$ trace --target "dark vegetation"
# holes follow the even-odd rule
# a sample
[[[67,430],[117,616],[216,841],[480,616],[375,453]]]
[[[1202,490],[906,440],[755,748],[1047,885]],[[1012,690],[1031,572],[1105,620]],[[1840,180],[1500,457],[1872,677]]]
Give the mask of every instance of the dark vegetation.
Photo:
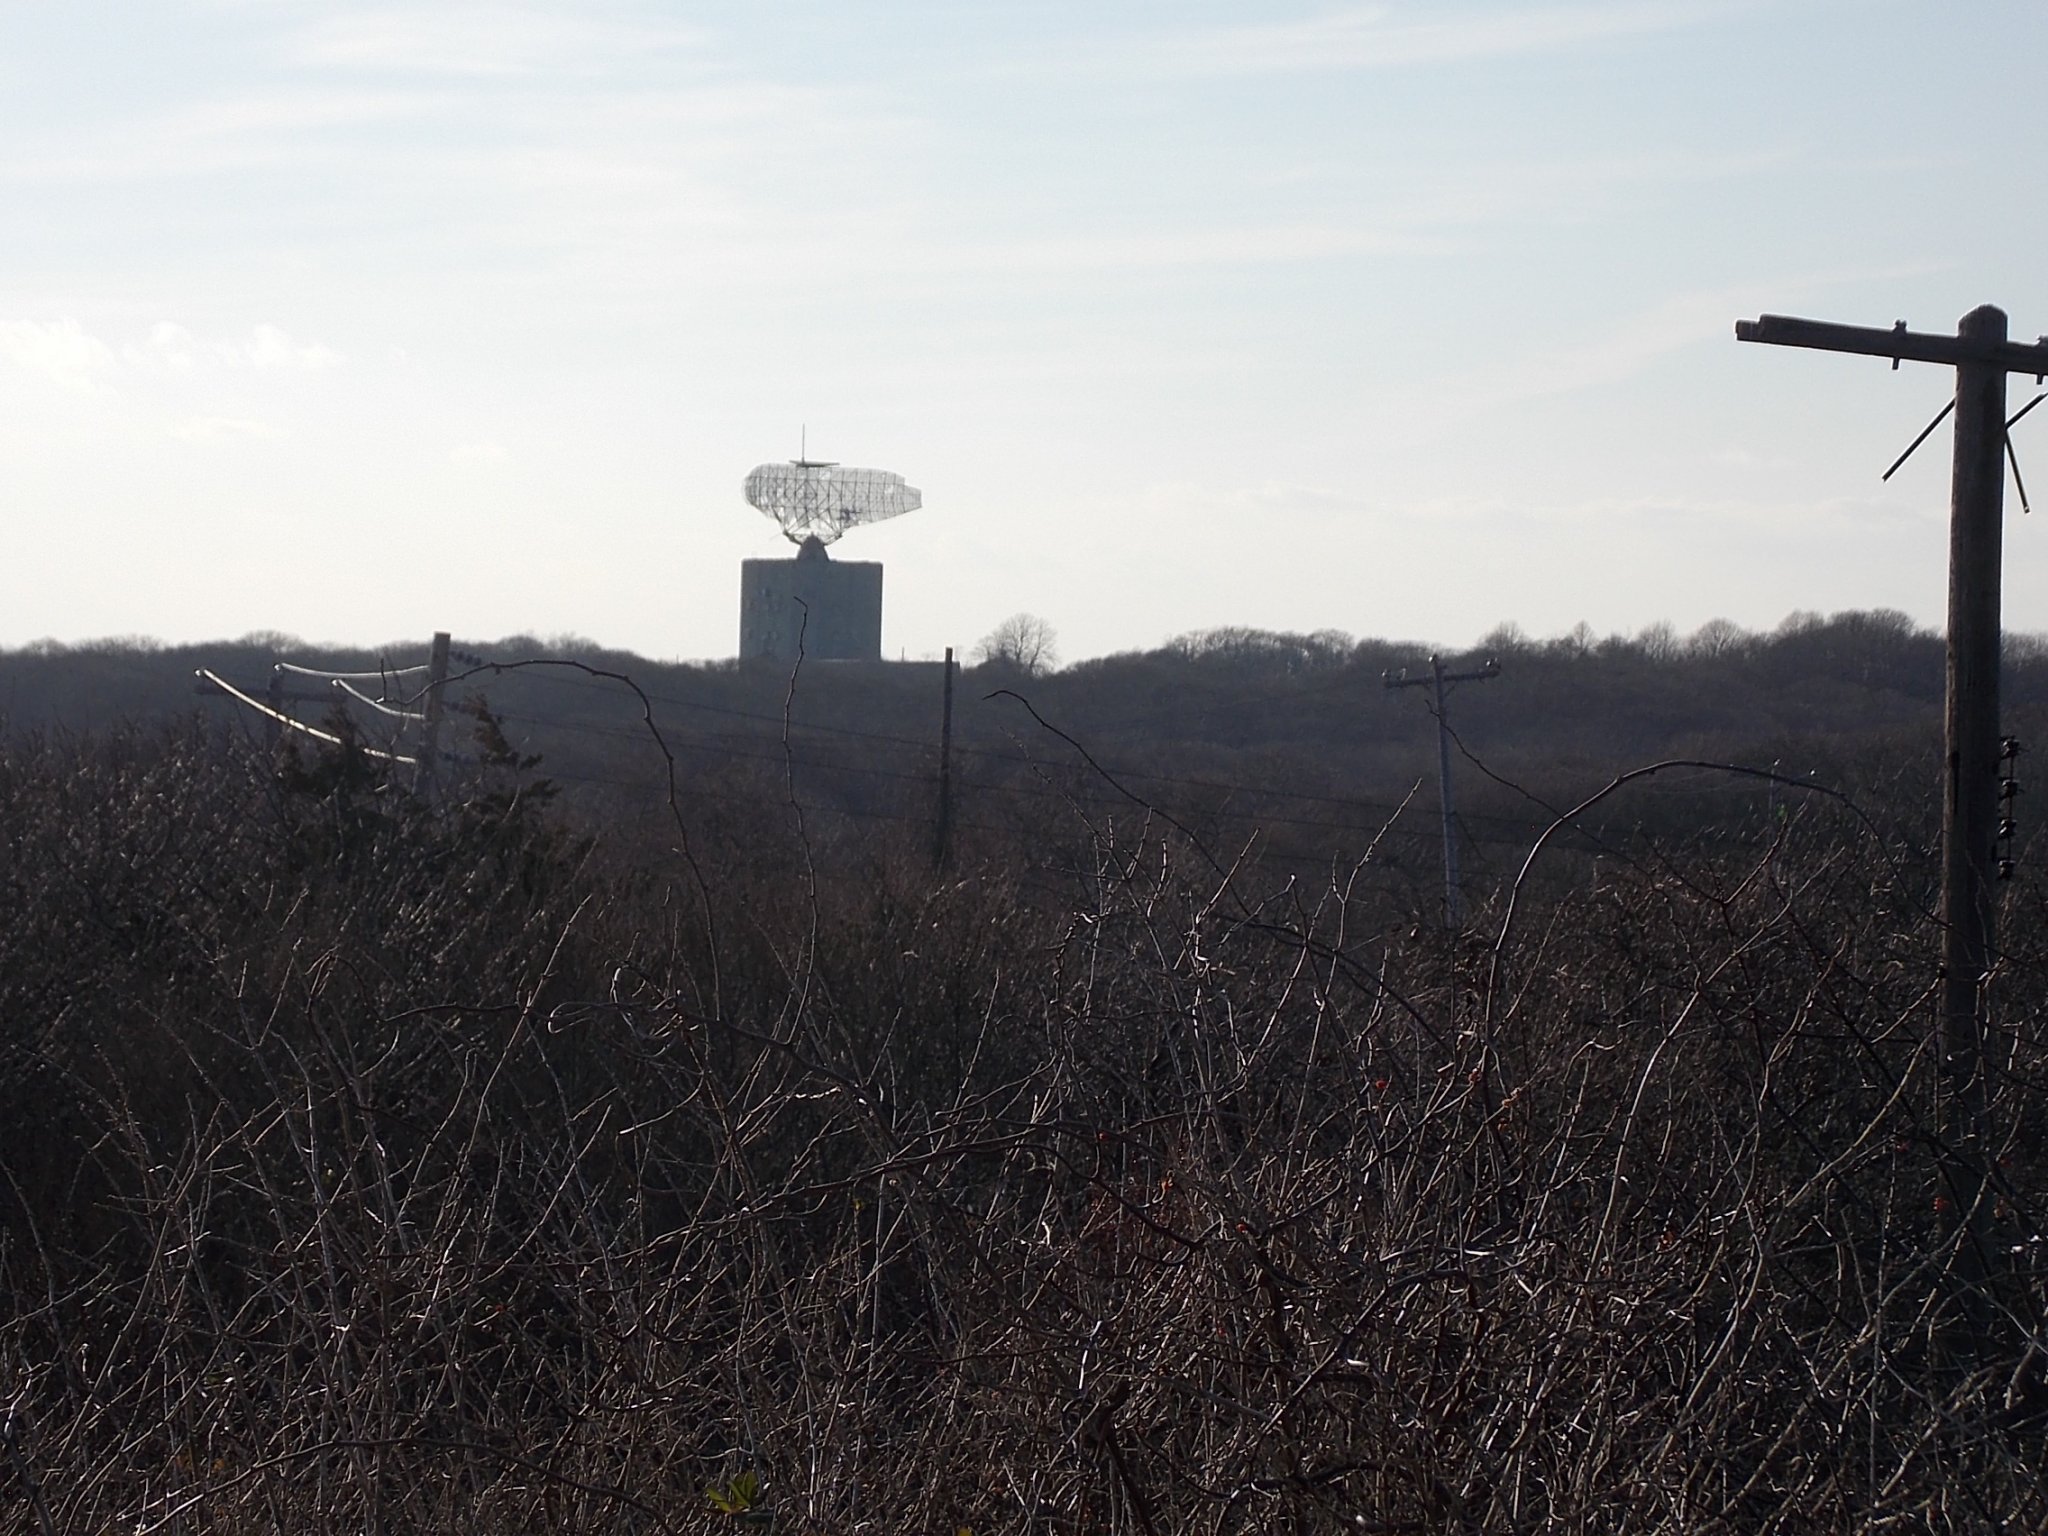
[[[1372,847],[1386,879],[1405,882],[1419,911],[1429,907],[1441,875],[1435,811],[1435,726],[1422,690],[1388,692],[1381,673],[1423,664],[1426,645],[1222,629],[1039,676],[995,663],[965,669],[956,694],[955,824],[1000,846],[1075,806],[1101,816],[1133,803],[1031,713],[1070,735],[1125,788],[1231,849],[1256,834],[1263,856],[1307,874]],[[1900,613],[1794,614],[1766,636],[1717,622],[1682,640],[1661,629],[1601,639],[1584,630],[1538,642],[1505,625],[1465,659],[1498,655],[1502,677],[1455,691],[1450,711],[1459,742],[1484,768],[1461,762],[1459,794],[1465,865],[1482,884],[1508,878],[1551,815],[1622,769],[1673,756],[1745,763],[1930,808],[1937,769],[1943,646]],[[606,819],[666,814],[667,764],[647,739],[648,711],[671,753],[694,821],[747,825],[792,789],[825,838],[883,825],[928,829],[933,815],[941,694],[938,664],[811,664],[793,694],[786,665],[658,664],[571,638],[458,644],[456,698],[485,694],[513,747],[540,756],[564,799]],[[196,711],[260,744],[261,721],[227,698],[195,696],[194,668],[205,667],[260,696],[277,659],[353,671],[424,662],[426,642],[353,652],[261,634],[239,642],[172,649],[125,641],[0,653],[0,720],[12,731],[77,732],[186,717]],[[1771,795],[1757,785],[1703,780],[1634,796],[1623,819],[1716,836],[1770,810]],[[2010,729],[2030,737],[2048,704],[2048,645],[2039,637],[2012,637],[2005,679]],[[319,723],[344,698],[316,678],[290,677],[297,717]],[[565,667],[502,671],[483,664],[544,656],[631,675],[642,694]],[[407,749],[418,738],[353,705],[364,740]],[[404,704],[420,680],[398,677],[389,697]]]
[[[2004,895],[1989,1146],[1950,1145],[1934,1115],[1932,853],[1940,646],[1886,615],[1849,615],[1725,643],[1501,643],[1504,676],[1456,695],[1474,873],[1461,937],[1436,925],[1433,828],[1433,722],[1377,675],[1414,651],[1317,637],[1219,634],[1030,680],[975,668],[961,682],[960,837],[941,871],[930,860],[937,670],[661,668],[603,655],[466,677],[437,801],[358,747],[373,727],[336,721],[343,748],[271,746],[240,708],[187,693],[194,664],[258,685],[274,651],[17,653],[0,670],[13,721],[0,760],[0,1531],[102,1532],[1808,1531],[2042,1529],[2048,1406],[2043,1339],[2043,881],[2028,837]],[[1545,837],[1559,808],[1660,757],[1777,767],[1775,778],[1678,766],[1633,778]],[[2039,711],[2041,660],[2016,646],[2008,673],[2015,730]]]

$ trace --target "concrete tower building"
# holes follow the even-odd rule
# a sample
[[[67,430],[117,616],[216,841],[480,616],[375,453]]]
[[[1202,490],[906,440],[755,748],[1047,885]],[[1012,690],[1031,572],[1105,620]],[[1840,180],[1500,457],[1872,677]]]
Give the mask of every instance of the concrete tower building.
[[[749,503],[775,521],[799,550],[793,559],[742,561],[740,658],[792,660],[800,654],[816,659],[877,661],[881,655],[882,566],[875,562],[833,562],[824,547],[853,526],[899,515],[921,506],[921,493],[896,474],[801,459],[787,463],[758,465],[746,478],[744,492]]]
[[[831,561],[820,538],[807,536],[793,559],[749,559],[742,562],[739,656],[743,659],[793,660],[800,654],[811,659],[879,661],[880,657],[883,569],[879,562]]]

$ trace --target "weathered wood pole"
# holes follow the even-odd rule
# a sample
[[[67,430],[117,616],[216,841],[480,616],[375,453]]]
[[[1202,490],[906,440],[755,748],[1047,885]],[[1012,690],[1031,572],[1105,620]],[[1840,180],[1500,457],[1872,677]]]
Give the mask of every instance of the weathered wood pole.
[[[283,730],[278,717],[282,715],[286,697],[282,674],[273,667],[266,689],[266,700],[271,713],[266,719],[266,747],[273,760],[277,759],[281,746]]]
[[[1439,654],[1430,656],[1430,676],[1410,678],[1405,668],[1398,674],[1382,672],[1383,685],[1389,690],[1415,686],[1431,686],[1438,731],[1438,758],[1445,889],[1444,914],[1445,928],[1456,933],[1462,922],[1461,890],[1455,839],[1455,814],[1451,773],[1450,736],[1447,708],[1448,684],[1488,680],[1500,674],[1499,660],[1490,658],[1482,667],[1462,672],[1446,672]]]
[[[1972,311],[1959,324],[1960,337],[1979,344],[1984,355],[1957,362],[1949,576],[1942,885],[1943,961],[1940,1043],[1943,1096],[1940,1130],[1953,1152],[1960,1186],[1950,1192],[1959,1207],[1975,1207],[1983,1190],[1987,1109],[1985,980],[1995,958],[1995,888],[1999,802],[2002,505],[2004,480],[2006,367],[1989,356],[2006,339],[2007,316],[1988,304]]]
[[[1957,1245],[1950,1275],[1959,1285],[1958,1305],[1949,1332],[1959,1360],[1982,1354],[1999,1326],[1984,1285],[2003,1265],[1993,1265],[1991,1221],[1991,1092],[1987,979],[1996,962],[1995,901],[2000,795],[2001,562],[2007,372],[2048,376],[2048,337],[2034,344],[2011,343],[2003,310],[1986,305],[1964,316],[1954,337],[1912,333],[1901,320],[1889,332],[1772,315],[1736,323],[1737,339],[1949,365],[1956,368],[1949,583],[1941,883],[1942,966],[1934,1031],[1936,1172],[1941,1232]]]
[[[446,632],[435,632],[430,654],[428,681],[423,702],[422,742],[416,780],[419,789],[429,800],[438,799],[440,775],[440,734],[445,708],[445,691],[450,668],[451,636]]]
[[[943,707],[938,782],[938,802],[933,851],[934,870],[944,868],[949,858],[952,791],[951,772],[954,676],[955,668],[953,647],[946,647],[944,662]]]
[[[1444,668],[1440,656],[1433,654],[1430,658],[1435,710],[1438,726],[1440,809],[1444,882],[1444,915],[1446,928],[1455,933],[1462,928],[1461,888],[1456,843],[1456,832]]]

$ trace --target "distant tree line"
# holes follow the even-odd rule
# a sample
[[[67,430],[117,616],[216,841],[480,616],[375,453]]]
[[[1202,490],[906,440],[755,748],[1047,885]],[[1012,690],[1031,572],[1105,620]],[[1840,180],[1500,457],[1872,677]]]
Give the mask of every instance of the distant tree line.
[[[1419,901],[1435,862],[1435,722],[1419,692],[1389,693],[1381,674],[1419,665],[1431,648],[1417,643],[1230,627],[1185,634],[1156,648],[1052,667],[1056,642],[1044,622],[1019,614],[986,637],[955,691],[955,788],[960,837],[1005,837],[1067,807],[1155,806],[1226,843],[1252,836],[1309,866],[1366,845],[1412,873]],[[1541,641],[1505,624],[1455,660],[1500,659],[1499,680],[1452,694],[1465,860],[1477,882],[1500,878],[1553,813],[1626,768],[1674,756],[1771,767],[1852,791],[1879,786],[1905,810],[1934,804],[1943,643],[1899,613],[1795,614],[1765,634],[1716,620],[1685,637],[1660,624],[1635,635],[1596,636],[1587,626]],[[942,681],[936,664],[810,664],[797,672],[769,663],[662,664],[572,638],[464,641],[450,699],[485,702],[515,750],[536,756],[569,801],[614,817],[660,816],[672,792],[699,817],[749,819],[765,803],[795,802],[835,834],[863,825],[929,825],[934,817]],[[0,715],[7,731],[76,731],[197,716],[218,733],[260,742],[269,728],[242,705],[193,692],[199,665],[259,693],[278,658],[354,672],[424,661],[425,641],[348,652],[263,634],[220,645],[164,647],[128,640],[0,652]],[[1634,803],[1626,818],[1664,832],[1737,829],[1772,809],[1762,791],[1707,784]],[[2008,640],[2005,686],[2009,731],[2036,739],[2048,695],[2048,643],[2018,634]],[[306,722],[352,714],[363,740],[403,748],[412,737],[334,691],[290,706]],[[519,667],[539,657],[629,676],[640,692],[566,667]],[[417,678],[395,678],[390,698],[416,705]],[[295,690],[320,694],[319,681],[293,678]]]

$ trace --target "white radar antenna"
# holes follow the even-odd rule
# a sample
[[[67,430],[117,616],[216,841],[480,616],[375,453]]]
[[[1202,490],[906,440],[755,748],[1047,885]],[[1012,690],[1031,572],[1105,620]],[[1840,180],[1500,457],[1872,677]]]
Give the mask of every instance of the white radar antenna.
[[[801,546],[814,539],[821,545],[834,542],[850,528],[899,516],[921,507],[921,492],[894,473],[873,469],[847,467],[832,461],[814,461],[801,457],[794,461],[758,465],[744,478],[744,494],[748,503],[777,523],[788,540]]]

